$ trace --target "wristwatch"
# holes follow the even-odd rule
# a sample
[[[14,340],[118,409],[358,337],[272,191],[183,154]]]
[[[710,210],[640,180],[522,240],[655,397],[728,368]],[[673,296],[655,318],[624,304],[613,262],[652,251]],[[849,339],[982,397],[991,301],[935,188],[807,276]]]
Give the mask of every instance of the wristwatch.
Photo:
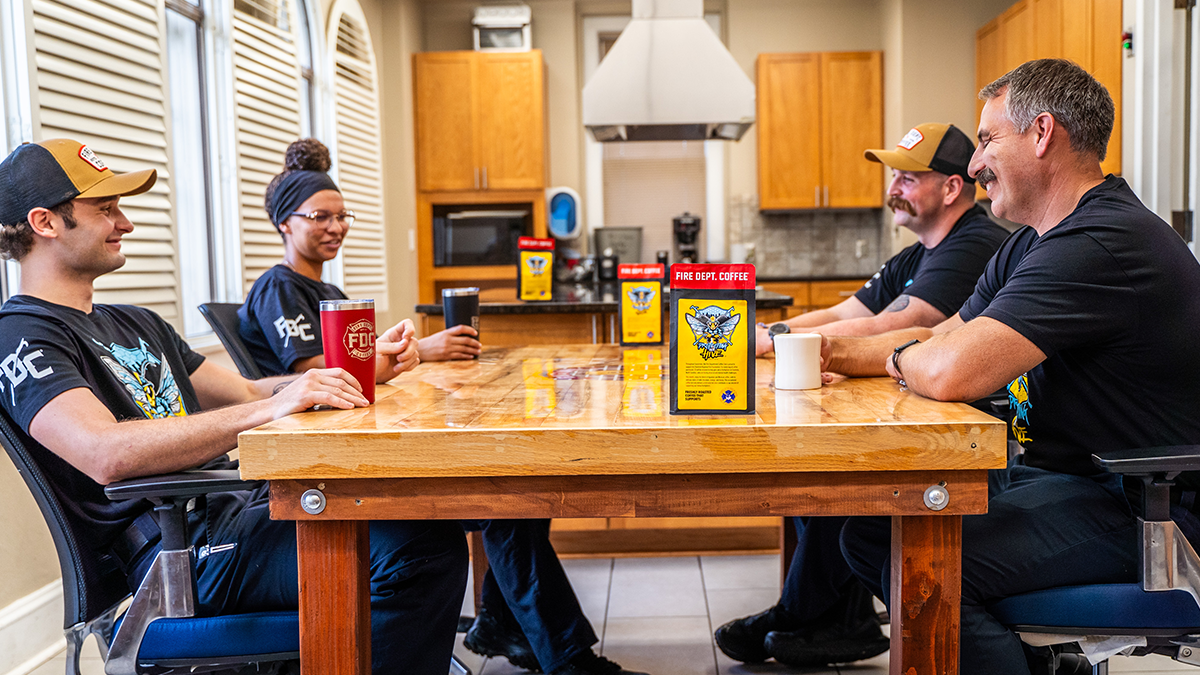
[[[892,365],[898,376],[897,380],[903,390],[907,388],[906,383],[899,365],[899,358],[901,353],[906,349],[920,342],[918,339],[913,339],[895,348],[891,357]]]
[[[790,328],[786,323],[780,322],[771,325],[768,329],[769,337],[773,340],[778,335],[791,333]]]

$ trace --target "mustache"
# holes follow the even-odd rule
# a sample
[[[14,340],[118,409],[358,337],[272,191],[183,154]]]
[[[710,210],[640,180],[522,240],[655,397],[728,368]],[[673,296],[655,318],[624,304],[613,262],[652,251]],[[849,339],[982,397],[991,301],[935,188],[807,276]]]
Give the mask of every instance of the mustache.
[[[910,202],[898,196],[893,196],[888,198],[887,206],[894,212],[898,210],[902,210],[910,215],[915,217],[917,215],[914,208]]]
[[[990,168],[983,168],[976,176],[976,181],[986,189],[986,185],[997,179],[994,173]]]

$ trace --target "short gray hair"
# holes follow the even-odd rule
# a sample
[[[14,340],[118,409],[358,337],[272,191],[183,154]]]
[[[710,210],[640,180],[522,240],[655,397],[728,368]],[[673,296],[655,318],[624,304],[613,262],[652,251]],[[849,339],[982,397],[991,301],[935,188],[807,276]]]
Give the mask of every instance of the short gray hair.
[[[1005,114],[1019,133],[1024,133],[1040,113],[1048,113],[1066,130],[1073,150],[1079,153],[1095,154],[1102,162],[1106,155],[1107,145],[1113,129],[1115,110],[1113,100],[1105,87],[1078,65],[1066,59],[1041,59],[1027,62],[1010,71],[982,89],[978,98],[988,101],[1002,95],[1007,88]]]

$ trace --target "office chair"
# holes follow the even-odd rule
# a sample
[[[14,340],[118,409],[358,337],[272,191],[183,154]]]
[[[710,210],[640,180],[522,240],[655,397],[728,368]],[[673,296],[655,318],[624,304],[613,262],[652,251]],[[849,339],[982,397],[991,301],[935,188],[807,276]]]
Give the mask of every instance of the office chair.
[[[256,380],[264,377],[262,373],[240,337],[238,311],[242,305],[238,303],[214,303],[202,303],[198,309],[210,325],[244,378]]]
[[[1065,650],[1079,649],[1071,638],[1128,636],[1144,638],[1147,645],[1133,648],[1133,655],[1163,654],[1183,663],[1200,666],[1200,558],[1170,517],[1170,489],[1181,472],[1200,470],[1200,446],[1175,446],[1096,454],[1092,460],[1104,471],[1139,479],[1143,485],[1139,582],[1124,584],[1100,584],[1046,589],[1003,599],[988,606],[991,613],[1031,644],[1054,643],[1052,649],[1041,648],[1046,673],[1054,674]],[[1090,668],[1094,675],[1108,674],[1106,659]]]
[[[154,514],[162,532],[163,549],[156,557],[123,616],[118,609],[129,593],[125,576],[107,556],[98,555],[84,543],[81,527],[45,478],[42,462],[62,462],[32,441],[0,411],[0,442],[30,489],[50,529],[60,562],[64,594],[64,631],[67,644],[67,675],[79,675],[80,648],[88,635],[95,635],[109,675],[160,674],[174,672],[202,673],[255,664],[277,664],[264,672],[278,671],[283,662],[299,659],[299,625],[297,612],[263,612],[211,617],[195,617],[194,567],[186,531],[185,507],[188,500],[212,492],[248,489],[258,484],[240,479],[237,471],[195,471],[123,481],[106,487],[105,494],[114,499],[145,498],[155,503]]]

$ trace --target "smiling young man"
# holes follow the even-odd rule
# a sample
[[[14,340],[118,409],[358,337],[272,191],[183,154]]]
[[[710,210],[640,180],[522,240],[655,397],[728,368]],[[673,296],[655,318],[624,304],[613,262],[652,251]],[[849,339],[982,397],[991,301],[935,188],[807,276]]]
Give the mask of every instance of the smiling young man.
[[[1099,82],[1069,60],[1041,60],[1025,63],[983,89],[984,106],[971,170],[992,197],[995,214],[1027,225],[1003,244],[960,312],[934,329],[913,329],[867,338],[832,338],[825,353],[827,369],[851,375],[891,375],[917,394],[945,401],[971,401],[1007,385],[1014,413],[1011,429],[1026,450],[1007,469],[989,471],[988,513],[963,518],[960,666],[963,672],[1029,673],[1020,639],[986,611],[990,601],[1057,585],[1133,582],[1138,569],[1137,499],[1127,498],[1120,476],[1100,473],[1089,459],[1093,452],[1200,443],[1200,353],[1194,347],[1200,328],[1200,266],[1179,235],[1140,202],[1123,179],[1100,171],[1114,119],[1113,99]],[[856,575],[881,598],[889,592],[890,523],[885,519],[855,518],[842,529],[842,548]],[[1192,541],[1199,541],[1200,523],[1193,513],[1174,506],[1172,516]]]
[[[973,289],[981,272],[1009,233],[991,221],[974,199],[974,180],[967,174],[974,143],[954,125],[928,123],[912,128],[893,150],[866,150],[865,157],[893,168],[888,205],[894,211],[896,223],[913,231],[919,240],[893,257],[852,297],[834,307],[801,315],[787,321],[787,328],[821,332],[826,335],[872,335],[910,326],[934,326],[959,309]],[[798,537],[779,602],[763,612],[726,623],[714,632],[715,641],[725,654],[740,661],[757,662],[771,658],[796,668],[857,661],[888,649],[888,638],[882,634],[869,592],[854,577],[842,557],[838,541],[845,517],[799,517],[790,519]],[[757,344],[760,355],[773,349],[766,330],[760,327]]]
[[[146,499],[108,501],[102,487],[117,480],[196,468],[233,468],[226,453],[237,446],[237,433],[318,404],[344,409],[367,405],[358,382],[342,369],[316,369],[297,376],[251,381],[204,360],[156,313],[136,306],[93,304],[95,280],[124,266],[123,238],[135,229],[120,208],[120,198],[149,191],[157,179],[153,169],[116,175],[86,145],[58,138],[18,147],[0,165],[0,255],[20,263],[21,289],[0,308],[0,406],[27,437],[26,443],[62,500],[72,506],[67,515],[95,555],[112,559],[135,589],[161,547],[161,536]],[[443,522],[371,522],[372,653],[375,673],[443,675],[447,672],[466,575],[466,550],[458,524]],[[269,519],[266,486],[257,490],[211,494],[190,515],[192,545],[200,552],[196,566],[198,613],[205,615],[298,607],[296,528],[294,523]],[[394,361],[409,345],[380,337],[376,348]]]
[[[968,164],[975,146],[964,133],[952,124],[924,123],[910,130],[892,150],[865,150],[867,160],[883,163],[893,170],[887,204],[894,214],[894,222],[916,234],[918,241],[892,257],[851,297],[832,307],[802,314],[770,327],[760,324],[755,344],[759,356],[773,351],[772,333],[804,331],[833,335],[872,335],[913,326],[933,327],[955,312],[970,294],[980,273],[1008,233],[989,219],[985,211],[974,203],[974,180],[968,174]]]

